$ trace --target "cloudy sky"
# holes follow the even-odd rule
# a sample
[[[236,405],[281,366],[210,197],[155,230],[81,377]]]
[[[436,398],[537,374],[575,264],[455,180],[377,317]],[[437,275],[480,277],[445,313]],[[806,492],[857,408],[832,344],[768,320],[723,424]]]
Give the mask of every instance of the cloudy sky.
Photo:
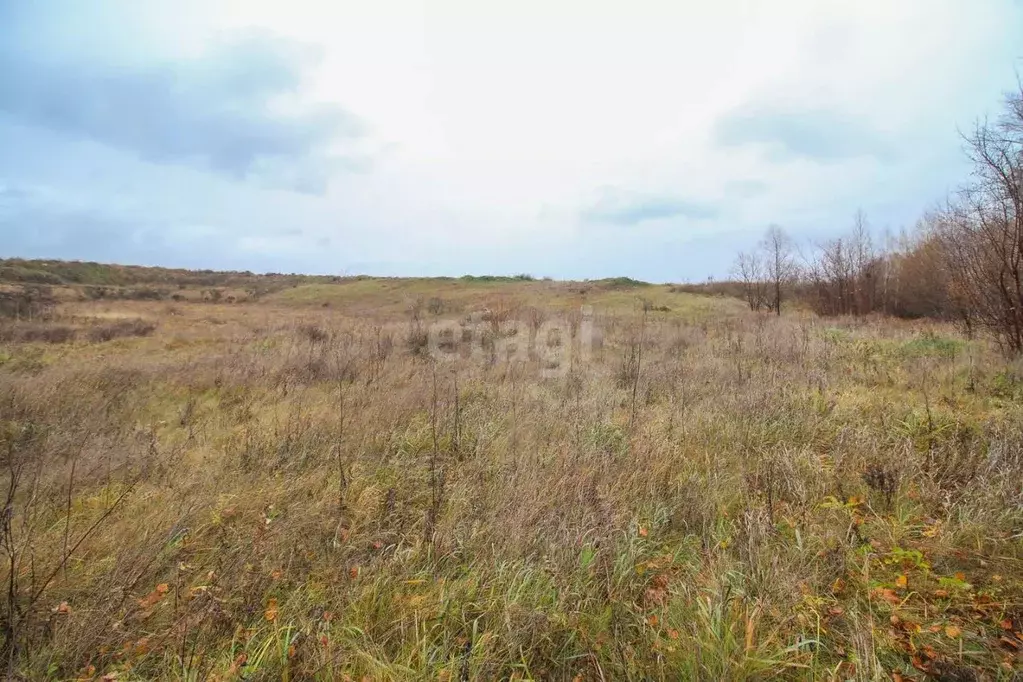
[[[770,222],[780,224],[801,241],[820,240],[845,228],[860,207],[878,230],[908,228],[968,175],[958,131],[998,108],[1023,66],[1023,0],[726,0],[716,3],[681,0],[514,0],[382,0],[350,2],[0,0],[0,256],[45,257],[175,266],[337,274],[436,275],[529,273],[569,279],[627,275],[660,282],[726,276],[735,250],[756,241]]]

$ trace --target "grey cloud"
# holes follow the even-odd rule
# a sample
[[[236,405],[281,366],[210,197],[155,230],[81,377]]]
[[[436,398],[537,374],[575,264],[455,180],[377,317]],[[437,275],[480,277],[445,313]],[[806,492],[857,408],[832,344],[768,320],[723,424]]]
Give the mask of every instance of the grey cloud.
[[[29,196],[28,192],[24,188],[0,184],[0,210],[13,203],[27,199]]]
[[[94,260],[123,260],[127,262],[144,262],[164,255],[175,248],[174,232],[168,225],[79,204],[49,187],[28,185],[6,185],[0,193],[0,241],[3,245],[0,256],[47,257]]]
[[[713,219],[718,216],[719,212],[716,206],[668,196],[643,196],[621,195],[617,193],[608,193],[592,206],[582,212],[582,216],[587,222],[603,223],[624,226],[629,226],[649,221],[673,218],[687,218],[699,220]]]
[[[262,178],[274,185],[312,193],[322,193],[330,175],[338,169],[356,170],[357,160],[329,156],[326,148],[337,139],[356,140],[367,133],[358,118],[337,106],[304,106],[286,113],[275,107],[278,98],[299,92],[305,68],[318,59],[318,53],[302,45],[261,34],[251,34],[223,44],[196,60],[129,69],[119,68],[86,59],[76,62],[48,62],[35,56],[40,50],[0,48],[0,113],[18,121],[124,150],[156,163],[186,164],[211,169],[235,178]]]
[[[767,108],[759,109],[755,108],[733,112],[718,121],[715,131],[716,142],[722,146],[741,146],[751,144],[762,144],[767,146],[772,157],[778,160],[799,157],[826,162],[830,162],[864,156],[887,160],[891,159],[894,153],[892,146],[881,134],[859,121],[829,111],[803,112],[786,112]]]

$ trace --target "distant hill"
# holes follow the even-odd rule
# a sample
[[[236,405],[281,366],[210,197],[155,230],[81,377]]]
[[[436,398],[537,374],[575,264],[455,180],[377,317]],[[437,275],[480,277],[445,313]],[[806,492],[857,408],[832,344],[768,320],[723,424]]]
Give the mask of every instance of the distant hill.
[[[391,277],[337,276],[269,273],[259,274],[247,271],[221,271],[110,264],[82,261],[11,259],[0,259],[0,282],[12,284],[40,284],[58,286],[169,286],[246,288],[255,286],[264,287],[272,283],[279,289],[298,285],[340,283],[366,279],[394,280],[413,279],[424,281],[458,281],[477,284],[496,283],[529,282],[538,280],[530,274],[506,275],[464,275],[460,277],[397,278]],[[587,281],[611,289],[628,289],[651,286],[651,283],[627,277],[615,277]]]
[[[0,282],[44,284],[52,285],[133,286],[145,285],[154,286],[230,287],[244,288],[263,285],[272,282],[280,286],[341,281],[341,277],[286,274],[258,274],[250,272],[175,269],[159,267],[107,264],[92,262],[52,260],[13,259],[0,259]]]

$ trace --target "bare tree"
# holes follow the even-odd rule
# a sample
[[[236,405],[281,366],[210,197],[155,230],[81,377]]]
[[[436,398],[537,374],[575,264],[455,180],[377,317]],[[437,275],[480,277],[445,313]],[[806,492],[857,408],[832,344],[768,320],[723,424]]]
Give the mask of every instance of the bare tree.
[[[889,239],[881,254],[875,249],[873,237],[865,213],[861,210],[854,215],[852,227],[848,233],[816,247],[816,253],[806,269],[806,275],[813,297],[810,303],[819,314],[830,315],[862,315],[886,309],[894,259]]]
[[[817,256],[807,267],[808,277],[812,283],[815,296],[812,305],[818,314],[829,315],[843,315],[851,313],[851,307],[854,273],[849,247],[846,238],[838,237],[817,247]]]
[[[757,311],[766,305],[766,293],[765,270],[763,260],[757,251],[739,253],[733,268],[734,275],[738,278],[743,288],[743,293],[751,311]]]
[[[782,228],[777,225],[770,225],[761,243],[761,247],[767,279],[772,289],[772,294],[769,306],[776,314],[780,316],[783,294],[783,290],[798,273],[792,241]]]
[[[854,216],[853,226],[849,239],[849,243],[853,272],[853,285],[852,312],[857,315],[863,315],[875,310],[877,303],[877,288],[883,266],[875,252],[869,224],[865,213],[861,208]]]
[[[1008,98],[1005,112],[996,122],[981,121],[967,138],[967,151],[974,166],[973,181],[961,191],[958,199],[945,211],[938,224],[950,277],[950,294],[960,309],[969,313],[964,322],[987,330],[1007,352],[1023,353],[1023,83],[1019,91]]]

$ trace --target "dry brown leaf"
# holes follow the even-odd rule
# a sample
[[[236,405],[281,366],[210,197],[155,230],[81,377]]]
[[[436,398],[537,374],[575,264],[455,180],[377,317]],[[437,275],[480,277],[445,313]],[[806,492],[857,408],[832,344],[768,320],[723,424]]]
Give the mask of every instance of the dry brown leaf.
[[[902,599],[890,588],[875,588],[874,595],[894,605],[898,605],[902,603]]]
[[[228,671],[228,676],[232,676],[238,674],[243,666],[244,667],[247,661],[247,654],[243,652],[236,657],[232,663]]]
[[[1021,642],[1015,640],[1006,636],[1001,636],[998,641],[1004,646],[1011,649],[1015,650],[1019,650],[1021,647]]]
[[[167,583],[163,583],[156,586],[156,588],[148,595],[139,601],[139,605],[145,608],[149,608],[157,604],[162,600],[169,590],[169,586]]]
[[[273,622],[277,619],[278,615],[278,604],[276,598],[271,598],[268,603],[267,609],[265,611],[264,616],[267,621]]]

